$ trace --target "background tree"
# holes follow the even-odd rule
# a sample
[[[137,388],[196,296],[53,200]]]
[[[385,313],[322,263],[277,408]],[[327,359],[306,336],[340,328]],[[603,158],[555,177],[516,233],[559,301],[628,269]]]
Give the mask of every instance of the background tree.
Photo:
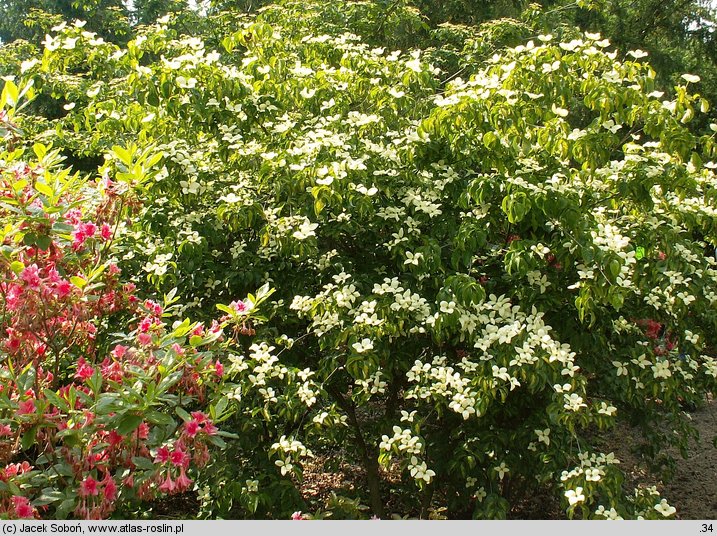
[[[124,42],[129,38],[129,13],[126,3],[122,0],[75,0],[71,1],[53,0],[0,0],[0,11],[3,15],[0,21],[0,40],[5,44],[21,38],[38,44],[53,26],[63,21],[83,20],[87,22],[87,30],[92,31],[109,41]]]

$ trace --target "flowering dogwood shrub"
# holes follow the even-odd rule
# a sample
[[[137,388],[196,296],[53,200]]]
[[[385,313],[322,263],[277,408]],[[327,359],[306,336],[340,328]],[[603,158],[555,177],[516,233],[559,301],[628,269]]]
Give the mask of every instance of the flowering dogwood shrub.
[[[135,303],[140,318],[124,345],[130,374],[170,374],[174,362],[189,366],[171,386],[212,402],[212,419],[237,435],[228,442],[226,463],[216,459],[197,480],[204,515],[268,516],[308,510],[299,493],[304,462],[318,452],[363,466],[372,513],[384,517],[385,486],[392,486],[419,516],[444,506],[452,517],[504,517],[521,495],[548,488],[562,499],[568,515],[589,518],[670,517],[675,510],[651,489],[625,495],[618,460],[593,446],[594,435],[622,418],[643,425],[654,454],[670,442],[685,447],[690,430],[681,410],[714,390],[717,365],[708,337],[716,328],[717,272],[715,265],[715,133],[690,131],[690,120],[710,106],[694,90],[699,78],[691,74],[669,95],[655,89],[654,73],[639,51],[617,52],[599,35],[573,33],[563,39],[535,31],[534,39],[490,57],[478,57],[476,41],[459,36],[470,77],[462,79],[431,64],[435,50],[391,50],[375,42],[383,13],[374,3],[303,2],[265,9],[253,19],[227,13],[197,23],[196,35],[185,36],[167,18],[148,28],[123,49],[101,41],[77,24],[58,27],[35,59],[22,63],[17,79],[32,80],[39,95],[63,101],[67,114],[50,122],[18,117],[18,124],[39,140],[49,139],[80,160],[112,155],[103,167],[111,176],[130,178],[151,147],[164,155],[152,178],[128,189],[143,198],[131,221],[117,221],[117,264],[138,287],[177,288],[186,299],[181,309],[212,319],[218,301],[231,346],[220,367],[200,342],[220,331],[191,335],[162,326],[162,314]],[[8,283],[47,289],[58,308],[91,292],[117,309],[132,297],[113,280],[115,270],[72,260],[81,280],[62,299],[45,264],[51,261],[31,239]],[[185,443],[192,417],[182,424],[155,421],[147,439],[176,447],[129,457],[149,460],[135,469],[137,486],[167,490],[186,482]],[[66,223],[68,259],[102,248],[105,200]],[[103,375],[98,358],[90,365],[74,355],[70,369],[77,399],[86,405],[102,387],[91,383]],[[245,321],[252,305],[269,299],[268,286],[247,302],[231,301],[268,281],[277,291],[259,326]],[[127,422],[127,433],[139,433],[139,409],[111,406],[97,424]],[[194,417],[198,453],[215,430]],[[34,379],[17,385],[57,381],[53,370],[35,368]],[[59,329],[64,347],[95,345]],[[137,141],[130,149],[111,149],[127,137]],[[152,354],[150,373],[135,368]],[[82,507],[100,509],[99,493]],[[38,396],[18,394],[17,408]],[[73,474],[79,491],[82,483],[88,469]],[[352,16],[364,21],[352,34]]]

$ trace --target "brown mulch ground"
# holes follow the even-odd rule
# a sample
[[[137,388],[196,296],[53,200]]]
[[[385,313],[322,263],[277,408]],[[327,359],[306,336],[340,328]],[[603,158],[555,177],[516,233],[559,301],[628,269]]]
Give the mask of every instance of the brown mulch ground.
[[[677,451],[670,451],[676,463],[673,475],[668,479],[661,479],[659,475],[651,474],[646,463],[639,461],[630,450],[630,446],[639,442],[640,438],[635,431],[623,426],[616,429],[611,436],[616,456],[623,462],[622,468],[625,472],[630,485],[642,484],[650,486],[655,485],[663,497],[677,509],[677,518],[689,520],[702,520],[717,519],[717,449],[713,444],[713,440],[717,435],[717,402],[713,400],[696,411],[688,413],[700,435],[699,440],[690,442],[687,459],[681,457]]]

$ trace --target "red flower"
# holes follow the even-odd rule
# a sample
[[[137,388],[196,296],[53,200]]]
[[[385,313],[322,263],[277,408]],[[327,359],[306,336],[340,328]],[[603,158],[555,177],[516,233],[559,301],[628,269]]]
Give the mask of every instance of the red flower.
[[[60,280],[55,286],[55,293],[58,298],[63,298],[69,295],[72,291],[72,286],[70,282],[65,280]]]
[[[128,347],[117,344],[111,353],[115,358],[120,359],[125,356],[126,353],[128,349]]]
[[[88,237],[94,237],[98,229],[96,225],[90,221],[86,223],[81,223],[79,227],[82,233]]]
[[[83,497],[90,496],[97,496],[99,493],[98,483],[92,476],[87,476],[80,485],[79,495]]]
[[[8,351],[12,354],[16,353],[20,349],[21,345],[21,339],[10,334],[11,329],[7,329],[10,336],[6,341],[5,345]]]
[[[107,501],[112,501],[116,499],[117,493],[117,486],[114,480],[108,472],[102,482],[103,488],[103,492],[104,496]]]
[[[19,415],[29,414],[33,414],[36,412],[35,401],[33,398],[31,398],[25,401],[19,402],[17,413]]]
[[[101,370],[103,378],[107,380],[116,381],[120,381],[123,376],[123,370],[121,366],[118,362],[111,362],[106,358],[101,365]]]
[[[173,465],[179,467],[184,466],[188,463],[188,458],[184,452],[179,449],[175,449],[171,454],[170,458]]]
[[[143,422],[139,425],[139,426],[137,430],[137,435],[139,439],[147,439],[149,434],[149,427],[147,423]]]
[[[107,436],[107,440],[110,446],[114,447],[118,445],[122,442],[124,436],[121,435],[117,432],[115,430],[111,430],[108,434]]]
[[[36,264],[26,267],[21,273],[21,279],[26,283],[28,287],[34,290],[38,290],[40,287],[41,279],[39,275],[39,270]]]
[[[76,225],[80,223],[82,216],[82,210],[78,208],[68,210],[65,214],[65,218],[67,222],[73,225]]]
[[[106,223],[102,224],[102,225],[100,233],[101,237],[105,240],[110,240],[112,237],[112,230],[110,226]]]
[[[208,435],[212,436],[216,434],[218,432],[218,428],[213,424],[211,422],[207,421],[204,426],[204,432]]]
[[[95,371],[93,367],[92,367],[86,362],[84,358],[80,358],[78,361],[78,366],[77,371],[75,377],[83,381],[88,379],[92,377]]]
[[[662,324],[656,321],[652,320],[648,320],[647,323],[646,335],[648,338],[655,339],[659,337],[662,328]]]
[[[146,317],[140,322],[139,326],[139,330],[144,333],[148,332],[152,326],[154,320],[150,317]]]
[[[155,302],[151,300],[145,300],[144,305],[144,307],[152,313],[157,316],[161,316],[163,314],[163,310],[162,306]]]
[[[139,333],[137,337],[139,343],[143,346],[147,346],[151,344],[152,342],[152,338],[150,334],[146,333]]]
[[[185,469],[184,467],[180,467],[180,473],[175,482],[177,492],[180,492],[185,490],[191,485],[193,481],[186,476]]]
[[[186,434],[190,437],[195,437],[197,433],[199,430],[199,423],[198,421],[193,419],[185,424],[185,430]]]
[[[19,518],[34,518],[34,512],[32,507],[29,501],[26,497],[18,496],[13,496],[12,500],[16,516]]]
[[[224,373],[224,368],[222,364],[218,359],[215,364],[215,372],[217,376],[222,377]]]
[[[166,480],[160,485],[158,489],[163,492],[170,494],[173,493],[176,488],[175,482],[171,478],[171,476],[168,471],[167,475]]]
[[[170,454],[169,450],[166,446],[162,446],[157,450],[157,454],[155,458],[155,462],[164,463],[166,463],[170,458]]]
[[[199,323],[192,331],[192,335],[199,336],[204,336],[204,328],[203,324]]]
[[[81,249],[83,247],[87,237],[84,233],[79,230],[75,230],[72,234],[73,240],[72,249],[76,251]]]
[[[229,307],[235,311],[237,313],[242,313],[246,312],[249,308],[243,301],[239,300],[240,301],[234,301],[229,304]]]
[[[200,411],[195,411],[191,413],[191,416],[200,424],[204,423],[208,421],[208,416],[204,413]]]

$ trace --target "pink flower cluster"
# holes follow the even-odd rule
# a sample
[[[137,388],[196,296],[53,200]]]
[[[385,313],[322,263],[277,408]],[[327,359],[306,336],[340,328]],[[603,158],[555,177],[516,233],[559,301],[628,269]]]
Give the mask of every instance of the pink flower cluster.
[[[46,174],[39,166],[18,164],[10,168],[0,166],[0,199],[11,200],[15,210],[0,207],[0,221],[13,227],[3,243],[6,262],[0,263],[0,351],[9,357],[0,364],[0,481],[9,484],[0,491],[0,517],[15,518],[51,517],[56,504],[34,507],[33,500],[47,487],[58,487],[75,497],[71,512],[80,519],[106,519],[121,501],[153,499],[159,495],[184,492],[192,485],[191,472],[208,464],[211,440],[219,431],[204,412],[194,411],[189,420],[176,429],[136,402],[136,384],[160,386],[171,374],[174,379],[165,390],[169,400],[196,408],[218,387],[224,370],[221,362],[212,355],[208,344],[197,350],[196,337],[219,343],[222,337],[222,326],[215,321],[209,328],[199,324],[187,335],[175,338],[163,322],[164,307],[153,300],[138,300],[134,284],[121,282],[118,266],[103,262],[112,247],[115,223],[136,205],[136,200],[107,178],[97,188],[102,201],[90,213],[76,208],[85,194],[78,191],[64,193],[57,206],[46,207],[47,198],[39,196],[33,185]],[[136,318],[122,342],[107,349],[99,330],[114,318]],[[43,453],[33,464],[15,461],[32,452]],[[174,407],[160,408],[173,415]],[[23,181],[23,187],[15,188],[16,181]]]

